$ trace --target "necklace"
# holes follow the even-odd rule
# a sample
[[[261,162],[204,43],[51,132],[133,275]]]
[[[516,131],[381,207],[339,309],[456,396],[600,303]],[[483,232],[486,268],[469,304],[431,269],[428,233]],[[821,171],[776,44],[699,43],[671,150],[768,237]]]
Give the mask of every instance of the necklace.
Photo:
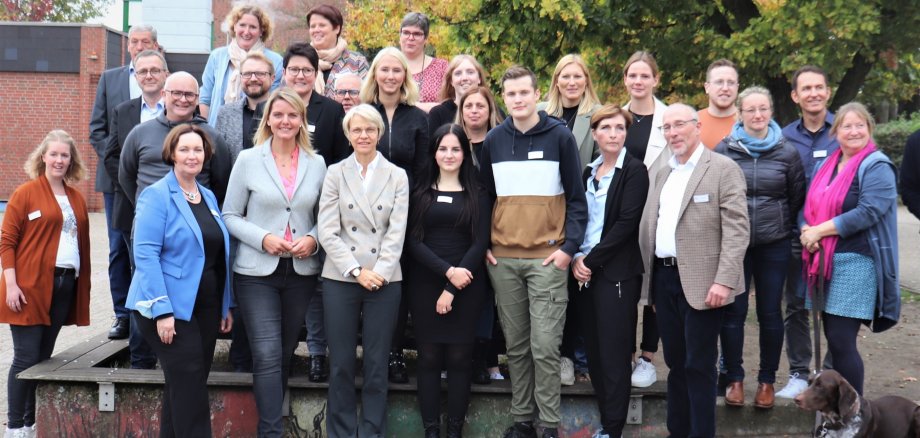
[[[192,192],[186,191],[180,187],[184,194],[188,200],[193,202],[197,199],[199,195],[198,191]]]
[[[630,111],[633,116],[635,120],[634,124],[639,124],[645,118],[649,116],[648,114],[644,115],[639,115]]]

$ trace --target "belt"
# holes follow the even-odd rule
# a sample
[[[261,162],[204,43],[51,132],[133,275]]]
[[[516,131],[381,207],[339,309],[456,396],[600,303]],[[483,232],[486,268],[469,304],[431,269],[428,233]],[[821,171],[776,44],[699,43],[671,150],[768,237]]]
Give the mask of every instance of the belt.
[[[678,265],[676,257],[669,257],[661,258],[655,257],[655,263],[657,266],[668,267],[677,267]]]
[[[68,275],[75,275],[77,271],[73,268],[69,268],[55,267],[54,274],[57,277]]]

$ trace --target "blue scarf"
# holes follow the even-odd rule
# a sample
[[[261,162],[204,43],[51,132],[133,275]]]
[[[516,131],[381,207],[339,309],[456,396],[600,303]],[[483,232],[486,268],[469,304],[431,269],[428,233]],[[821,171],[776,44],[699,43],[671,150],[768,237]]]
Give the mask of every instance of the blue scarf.
[[[767,152],[774,148],[783,139],[781,129],[775,121],[771,120],[768,126],[767,136],[763,139],[759,139],[751,137],[747,133],[740,122],[736,122],[732,129],[731,138],[739,142],[745,147],[752,157],[757,158],[763,153]]]

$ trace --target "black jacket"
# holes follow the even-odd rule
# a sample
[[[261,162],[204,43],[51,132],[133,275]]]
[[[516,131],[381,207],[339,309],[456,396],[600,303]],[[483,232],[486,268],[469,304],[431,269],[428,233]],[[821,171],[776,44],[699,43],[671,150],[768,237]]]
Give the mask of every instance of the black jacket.
[[[428,112],[429,124],[429,137],[433,138],[436,130],[445,124],[455,123],[458,107],[455,101],[449,99],[434,107]]]
[[[129,233],[132,229],[134,216],[134,208],[132,200],[126,196],[118,181],[118,170],[122,147],[129,133],[136,125],[140,124],[141,96],[121,103],[114,108],[112,117],[109,126],[109,135],[107,139],[107,143],[103,157],[103,162],[106,174],[111,178],[114,187],[112,212],[111,212],[113,228]]]
[[[746,192],[750,222],[750,245],[766,244],[790,237],[796,226],[796,217],[804,204],[806,188],[804,171],[797,149],[784,139],[770,150],[754,158],[734,139],[727,137],[715,147],[715,151],[733,159],[741,168],[745,176],[747,184]]]
[[[627,152],[624,159],[623,168],[616,170],[610,183],[606,200],[604,215],[604,223],[600,240],[584,259],[585,266],[592,270],[592,275],[602,274],[611,282],[623,281],[644,273],[643,262],[639,244],[639,227],[650,185],[647,169],[643,163]],[[588,165],[582,176],[582,183],[588,183],[592,169]]]
[[[377,147],[378,151],[387,159],[406,171],[411,186],[415,180],[415,176],[420,174],[428,163],[429,133],[427,114],[419,108],[402,103],[397,106],[394,113],[392,122],[387,119],[386,111],[382,104],[373,105],[380,113],[384,122],[384,129]]]
[[[902,158],[900,177],[901,196],[904,203],[912,214],[920,218],[920,129],[911,135],[907,140]]]

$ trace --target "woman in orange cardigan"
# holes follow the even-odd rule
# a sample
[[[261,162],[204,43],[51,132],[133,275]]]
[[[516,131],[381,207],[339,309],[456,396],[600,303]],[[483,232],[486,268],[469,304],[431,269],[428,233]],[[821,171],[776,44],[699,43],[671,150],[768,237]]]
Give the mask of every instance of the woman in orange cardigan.
[[[34,436],[35,412],[35,383],[18,379],[17,374],[51,356],[61,326],[76,324],[82,326],[89,325],[90,277],[90,249],[88,216],[84,197],[70,185],[83,178],[85,170],[72,137],[62,130],[53,130],[30,155],[24,167],[31,180],[18,187],[12,195],[4,215],[0,237],[0,260],[3,269],[0,284],[0,323],[10,323],[14,348],[14,355],[8,378],[8,423],[7,436]]]

